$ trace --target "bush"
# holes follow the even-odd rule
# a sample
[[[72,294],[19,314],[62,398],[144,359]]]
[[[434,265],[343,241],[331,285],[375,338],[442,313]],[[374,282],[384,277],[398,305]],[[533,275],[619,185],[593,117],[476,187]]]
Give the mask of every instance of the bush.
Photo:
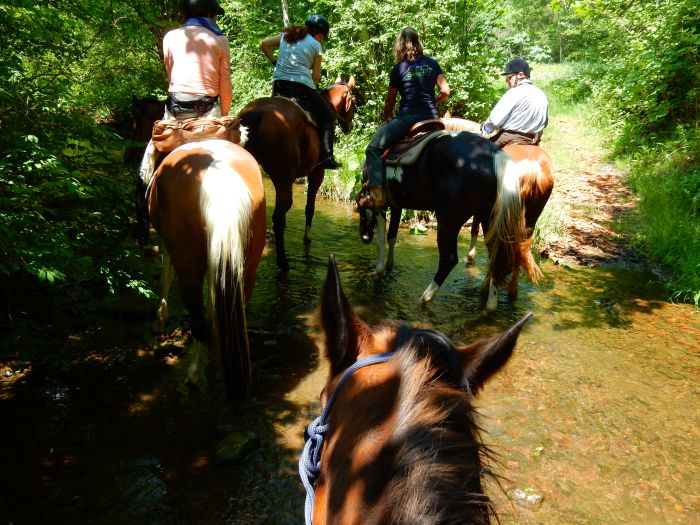
[[[688,129],[680,128],[674,139],[660,146],[644,150],[635,163],[628,179],[632,187],[640,196],[640,219],[636,226],[638,230],[637,240],[652,259],[669,267],[672,272],[672,278],[668,285],[673,297],[679,300],[692,300],[696,305],[700,305],[700,133],[696,128]]]

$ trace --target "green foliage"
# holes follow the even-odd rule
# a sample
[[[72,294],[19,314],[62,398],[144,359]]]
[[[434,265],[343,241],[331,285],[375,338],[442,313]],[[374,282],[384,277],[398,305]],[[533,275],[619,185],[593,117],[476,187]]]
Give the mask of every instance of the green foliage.
[[[629,179],[631,185],[640,196],[640,217],[636,227],[638,232],[637,239],[644,250],[655,260],[670,268],[674,276],[668,285],[676,299],[693,301],[700,306],[700,132],[696,129],[689,131],[680,129],[675,139],[666,143],[664,147],[642,150]]]

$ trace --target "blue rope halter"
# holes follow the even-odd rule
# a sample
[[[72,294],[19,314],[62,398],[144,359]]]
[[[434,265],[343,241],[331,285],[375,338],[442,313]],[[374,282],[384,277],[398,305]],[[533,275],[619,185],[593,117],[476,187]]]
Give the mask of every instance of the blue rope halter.
[[[342,385],[353,372],[363,367],[388,361],[393,356],[393,352],[380,353],[356,362],[346,370],[338,383],[320,416],[309,424],[306,431],[308,437],[305,443],[299,461],[299,473],[303,484],[306,490],[305,511],[305,525],[312,525],[315,494],[315,484],[320,472],[320,465],[323,440],[329,427],[327,420],[332,406]]]

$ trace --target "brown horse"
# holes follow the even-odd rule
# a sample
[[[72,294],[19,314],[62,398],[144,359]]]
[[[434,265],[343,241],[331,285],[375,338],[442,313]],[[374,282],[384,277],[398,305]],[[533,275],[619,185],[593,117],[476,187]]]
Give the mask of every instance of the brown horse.
[[[326,355],[330,362],[330,375],[321,396],[323,412],[308,428],[306,443],[299,464],[300,475],[307,490],[306,525],[347,524],[488,524],[493,513],[492,503],[482,490],[482,476],[493,476],[488,465],[491,455],[482,443],[471,400],[488,379],[500,370],[511,356],[519,334],[531,313],[500,335],[456,348],[444,334],[431,330],[415,329],[393,321],[372,329],[357,317],[342,291],[334,259],[331,255],[321,299],[321,318],[326,337]]]
[[[152,131],[155,121],[162,119],[165,111],[165,102],[152,98],[146,98],[140,99],[132,95],[131,115],[132,137],[133,144],[127,150],[125,154],[125,162],[130,165],[138,165],[141,161],[146,145],[151,138]]]
[[[554,183],[552,163],[548,154],[539,146],[529,145],[509,144],[503,150],[518,164],[520,173],[520,193],[524,211],[524,219],[527,230],[527,234],[521,245],[522,257],[530,259],[530,266],[536,271],[530,275],[536,285],[537,279],[543,277],[532,257],[530,247],[536,223],[542,212],[552,192]],[[473,121],[452,117],[448,113],[441,119],[447,131],[465,131],[480,134],[480,125]],[[474,263],[476,256],[476,247],[480,224],[484,228],[475,216],[472,222],[470,248],[464,263],[469,265]],[[508,294],[513,298],[517,297],[518,285],[519,265],[517,263],[512,270],[512,277],[508,287]],[[490,280],[486,279],[482,291],[488,289],[492,293]]]
[[[324,169],[319,166],[321,146],[317,130],[305,111],[296,103],[284,97],[268,97],[253,100],[238,114],[242,125],[248,127],[248,139],[245,147],[256,158],[275,186],[275,207],[272,218],[275,241],[277,266],[287,270],[288,264],[284,242],[284,233],[286,225],[286,214],[292,205],[292,187],[295,180],[302,177],[308,177],[307,199],[305,210],[306,223],[304,241],[310,242],[310,231],[315,208],[315,199],[324,177]],[[352,91],[356,81],[351,77],[347,83],[338,81],[323,91],[322,95],[331,108],[344,133],[349,133],[355,106]]]
[[[201,377],[203,353],[210,329],[221,363],[226,391],[229,396],[241,398],[249,391],[251,382],[251,364],[246,324],[245,305],[253,290],[256,271],[264,247],[266,228],[265,198],[261,174],[256,160],[240,146],[223,140],[210,140],[183,145],[168,155],[157,170],[149,197],[149,209],[152,222],[163,243],[162,297],[153,331],[163,332],[168,314],[168,293],[175,272],[178,278],[182,299],[190,314],[193,340],[193,358],[188,370],[188,380],[195,382]],[[206,276],[209,286],[211,328],[207,327],[203,302],[203,284]]]

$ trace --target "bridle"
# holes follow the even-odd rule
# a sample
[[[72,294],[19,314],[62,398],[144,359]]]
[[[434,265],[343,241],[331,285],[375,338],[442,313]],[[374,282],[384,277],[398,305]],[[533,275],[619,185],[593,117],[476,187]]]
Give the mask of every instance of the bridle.
[[[329,429],[328,418],[333,404],[337,397],[341,387],[350,375],[357,370],[366,366],[385,362],[393,357],[394,351],[380,354],[376,354],[356,362],[346,370],[332,393],[320,416],[309,424],[305,433],[307,437],[299,461],[299,473],[303,484],[306,490],[305,513],[305,525],[312,525],[315,495],[315,484],[320,474],[320,464],[324,438]]]

